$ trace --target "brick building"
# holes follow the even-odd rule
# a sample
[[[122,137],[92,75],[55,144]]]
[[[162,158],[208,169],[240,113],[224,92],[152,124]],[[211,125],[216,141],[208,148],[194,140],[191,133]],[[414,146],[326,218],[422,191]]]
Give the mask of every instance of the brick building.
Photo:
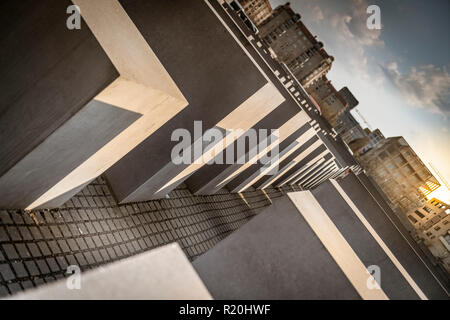
[[[323,117],[334,127],[338,124],[338,118],[342,115],[344,111],[348,109],[348,103],[340,93],[335,88],[327,78],[326,76],[322,76],[313,82],[307,89],[307,91],[319,105]],[[356,100],[355,98],[352,99]]]
[[[449,205],[435,198],[433,198],[426,203],[423,207],[420,207],[408,213],[408,219],[414,226],[418,232],[419,236],[424,242],[424,243],[447,271],[450,272],[450,210]]]
[[[272,8],[268,0],[239,0],[239,2],[243,8],[245,13],[257,27],[264,21],[271,16],[272,12]]]
[[[405,213],[416,210],[416,208],[425,206],[426,200],[426,196],[440,186],[439,182],[431,173],[416,154],[403,137],[391,137],[381,141],[369,151],[358,157],[361,163],[367,171],[369,175],[373,177],[389,198],[395,208],[399,208]]]
[[[302,22],[300,15],[292,10],[289,3],[274,9],[271,17],[265,20],[259,27],[260,36],[263,41],[273,49],[279,61],[285,63],[299,81],[305,87],[310,86],[314,81],[327,73],[331,67],[334,58],[328,55],[323,47],[323,43],[318,41],[310,32]]]

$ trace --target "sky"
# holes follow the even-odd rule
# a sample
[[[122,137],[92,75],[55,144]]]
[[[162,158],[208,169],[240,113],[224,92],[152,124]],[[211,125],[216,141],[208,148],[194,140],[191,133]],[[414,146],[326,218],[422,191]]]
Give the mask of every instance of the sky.
[[[432,163],[450,184],[450,42],[448,32],[450,28],[450,0],[290,0],[291,8],[300,14],[303,22],[318,39],[324,43],[325,50],[336,59],[327,76],[338,90],[346,85],[360,102],[357,108],[372,129],[379,128],[386,137],[403,136],[425,164]],[[367,9],[370,4],[379,6],[381,14],[381,30],[369,30],[366,23],[369,16]],[[443,201],[450,202],[450,191],[442,187],[432,194]],[[288,1],[269,0],[273,8]],[[353,113],[363,127],[368,127],[357,113]]]

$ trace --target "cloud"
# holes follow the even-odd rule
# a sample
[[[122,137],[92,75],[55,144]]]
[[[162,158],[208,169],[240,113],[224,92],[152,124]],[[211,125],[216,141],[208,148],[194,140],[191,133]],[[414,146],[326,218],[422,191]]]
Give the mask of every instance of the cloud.
[[[450,76],[445,66],[441,68],[430,65],[425,65],[418,67],[412,67],[406,74],[400,71],[396,62],[392,62],[386,66],[381,67],[387,77],[399,91],[405,99],[408,104],[417,107],[426,109],[433,113],[440,114],[446,117],[450,116]]]
[[[368,29],[367,24],[367,20],[369,16],[366,11],[369,5],[366,0],[352,0],[347,14],[340,14],[334,13],[329,17],[329,21],[333,28],[338,31],[340,35],[348,41],[351,40],[356,42],[362,46],[384,46],[384,42],[380,39],[382,30],[373,29],[373,30]]]
[[[370,56],[368,53],[372,47],[384,47],[384,43],[381,39],[381,30],[368,30],[366,22],[369,15],[366,12],[368,5],[367,1],[363,0],[350,0],[343,13],[324,9],[324,26],[325,30],[333,30],[332,35],[328,36],[325,32],[324,35],[328,38],[325,42],[326,46],[331,46],[335,50],[339,60],[348,68],[348,72],[355,75],[359,79],[382,85],[384,77],[378,68],[373,68],[376,64],[369,62]]]
[[[324,15],[320,7],[316,5],[311,10],[311,14],[314,20],[319,21],[324,20]]]
[[[353,0],[351,4],[351,15],[344,18],[348,29],[352,36],[358,40],[362,44],[368,46],[377,45],[384,46],[384,42],[380,39],[382,30],[373,29],[373,30],[368,29],[367,24],[367,20],[369,16],[367,13],[367,8],[369,7],[369,3],[364,0]]]

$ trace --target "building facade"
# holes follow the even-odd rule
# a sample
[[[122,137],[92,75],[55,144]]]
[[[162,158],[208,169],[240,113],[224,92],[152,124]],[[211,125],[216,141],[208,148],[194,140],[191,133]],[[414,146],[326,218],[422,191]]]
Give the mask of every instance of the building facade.
[[[368,137],[368,142],[360,149],[355,152],[358,154],[363,154],[375,147],[378,143],[384,140],[385,138],[382,132],[378,129],[376,129],[372,131],[370,129],[366,128],[364,130],[366,133]]]
[[[340,94],[348,104],[348,109],[352,110],[353,109],[360,104],[359,103],[359,102],[348,88],[349,87],[343,87],[339,92]]]
[[[341,115],[348,109],[348,103],[340,93],[335,88],[327,78],[326,76],[322,76],[314,81],[310,86],[306,89],[308,93],[317,103],[320,107],[321,113],[324,118],[334,127],[339,124],[338,120]]]
[[[259,26],[264,21],[271,16],[272,12],[271,6],[268,0],[239,0],[239,2],[243,8],[245,13],[256,26]]]
[[[426,196],[441,185],[419,158],[403,137],[391,137],[380,141],[370,150],[358,157],[358,159],[371,177],[373,177],[392,203],[395,209],[399,209],[405,213],[416,210],[416,208],[425,206],[426,200]]]
[[[424,206],[418,208],[413,211],[408,212],[407,217],[416,230],[419,236],[432,253],[440,262],[443,267],[450,273],[450,208],[447,204],[435,198],[433,198],[427,202]]]
[[[311,85],[314,81],[327,73],[331,67],[334,58],[326,53],[321,42],[317,41],[316,37],[312,35],[300,19],[300,15],[292,10],[289,3],[274,9],[271,16],[258,26],[260,38],[269,46],[273,49],[279,61],[287,65],[297,79],[305,88]]]

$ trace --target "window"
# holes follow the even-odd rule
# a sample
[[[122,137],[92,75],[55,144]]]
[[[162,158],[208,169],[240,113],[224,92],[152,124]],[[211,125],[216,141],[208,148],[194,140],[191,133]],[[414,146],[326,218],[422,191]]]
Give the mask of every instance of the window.
[[[387,173],[386,170],[380,167],[377,171],[379,176],[382,177],[386,176]]]
[[[411,222],[415,223],[419,222],[411,215],[408,215],[408,219],[409,218]]]
[[[386,166],[390,172],[391,171],[395,168],[395,167],[393,163],[392,162],[388,162],[386,165]]]
[[[409,175],[413,174],[414,171],[410,165],[407,165],[403,167],[402,170],[405,175]]]
[[[426,216],[420,212],[421,211],[415,210],[415,212],[417,215],[418,216],[421,218],[424,218]]]
[[[434,228],[434,230],[439,231],[441,228],[438,226]]]
[[[381,152],[379,156],[381,160],[383,160],[387,158],[388,156],[386,152]]]
[[[432,210],[428,207],[426,206],[424,206],[423,209],[424,210],[428,213],[431,213]]]
[[[421,183],[421,181],[419,177],[416,174],[412,176],[411,175],[410,180],[413,185]]]
[[[400,156],[397,156],[394,160],[396,164],[401,165],[402,165],[406,163],[406,160],[402,157],[404,156],[398,155]]]
[[[397,149],[396,147],[391,145],[391,146],[388,147],[388,152],[392,155],[396,154],[398,150]]]

